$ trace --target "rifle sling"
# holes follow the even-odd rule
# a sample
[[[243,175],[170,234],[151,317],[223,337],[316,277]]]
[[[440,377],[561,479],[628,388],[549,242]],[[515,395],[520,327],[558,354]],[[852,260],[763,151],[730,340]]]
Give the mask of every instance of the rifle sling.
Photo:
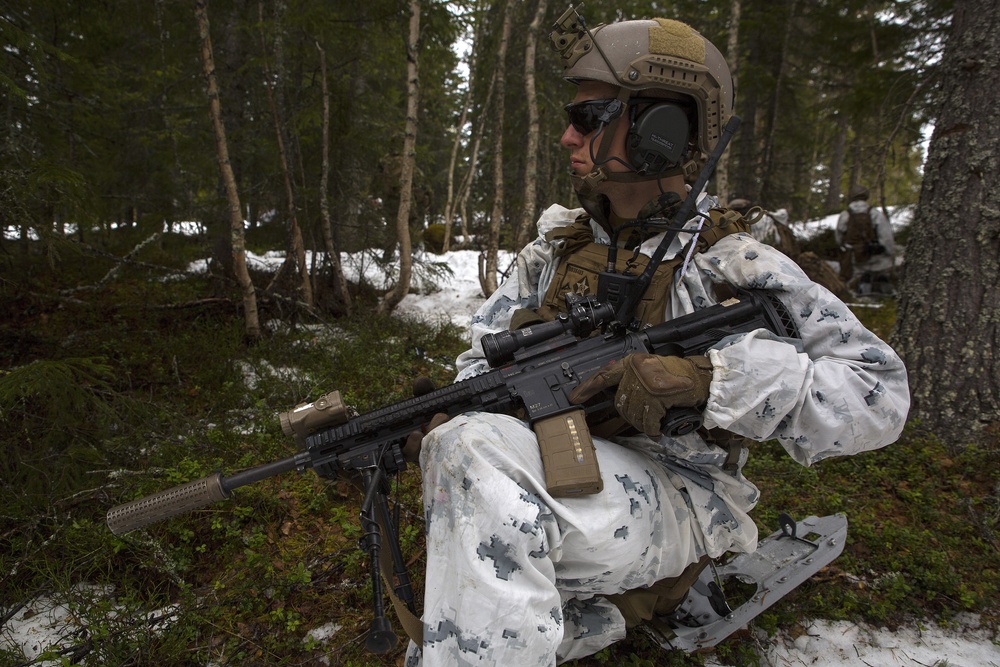
[[[409,639],[419,646],[422,646],[423,628],[422,621],[395,592],[392,555],[388,549],[382,549],[379,554],[379,562],[382,578],[386,584],[385,588],[393,604],[399,622]],[[386,534],[385,526],[381,525],[381,516],[378,520],[382,533]]]

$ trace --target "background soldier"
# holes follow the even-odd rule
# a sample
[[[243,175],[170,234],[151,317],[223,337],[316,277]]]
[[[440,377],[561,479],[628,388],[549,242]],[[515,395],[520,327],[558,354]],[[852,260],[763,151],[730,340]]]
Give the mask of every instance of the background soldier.
[[[848,283],[848,287],[858,295],[875,294],[890,295],[894,293],[892,278],[895,260],[895,245],[892,227],[884,213],[868,203],[869,191],[864,186],[855,185],[850,188],[848,208],[840,214],[835,231],[836,241],[841,251],[841,277]]]

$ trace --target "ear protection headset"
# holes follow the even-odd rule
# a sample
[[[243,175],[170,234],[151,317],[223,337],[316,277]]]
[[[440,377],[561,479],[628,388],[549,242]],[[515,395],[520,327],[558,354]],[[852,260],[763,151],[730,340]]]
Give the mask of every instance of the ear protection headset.
[[[627,157],[633,168],[640,174],[659,174],[680,164],[684,155],[687,151],[690,138],[690,125],[687,113],[682,107],[668,102],[658,102],[644,110],[631,120],[626,142]]]

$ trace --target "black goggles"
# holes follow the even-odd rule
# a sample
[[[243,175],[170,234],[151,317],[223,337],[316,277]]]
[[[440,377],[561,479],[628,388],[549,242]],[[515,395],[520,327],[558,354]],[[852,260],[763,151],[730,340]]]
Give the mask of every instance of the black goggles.
[[[566,105],[564,109],[568,116],[569,122],[575,130],[583,135],[587,135],[610,122],[621,115],[625,107],[624,103],[618,99],[598,99],[571,103]]]

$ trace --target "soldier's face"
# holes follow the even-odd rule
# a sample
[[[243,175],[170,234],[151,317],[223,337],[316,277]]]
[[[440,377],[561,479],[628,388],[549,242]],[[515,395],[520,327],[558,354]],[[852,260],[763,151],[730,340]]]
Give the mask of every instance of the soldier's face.
[[[611,141],[610,148],[605,159],[616,158],[625,160],[625,137],[627,133],[627,122],[619,122],[615,128],[613,135],[609,136],[607,128],[593,122],[600,114],[603,109],[601,102],[610,102],[616,99],[619,91],[618,87],[606,83],[593,81],[584,81],[579,85],[573,104],[593,102],[590,106],[585,104],[570,112],[571,121],[561,137],[561,145],[570,152],[570,167],[573,173],[579,176],[584,176],[595,169],[594,158],[603,142]],[[610,171],[625,171],[626,167],[613,159],[606,164]]]

